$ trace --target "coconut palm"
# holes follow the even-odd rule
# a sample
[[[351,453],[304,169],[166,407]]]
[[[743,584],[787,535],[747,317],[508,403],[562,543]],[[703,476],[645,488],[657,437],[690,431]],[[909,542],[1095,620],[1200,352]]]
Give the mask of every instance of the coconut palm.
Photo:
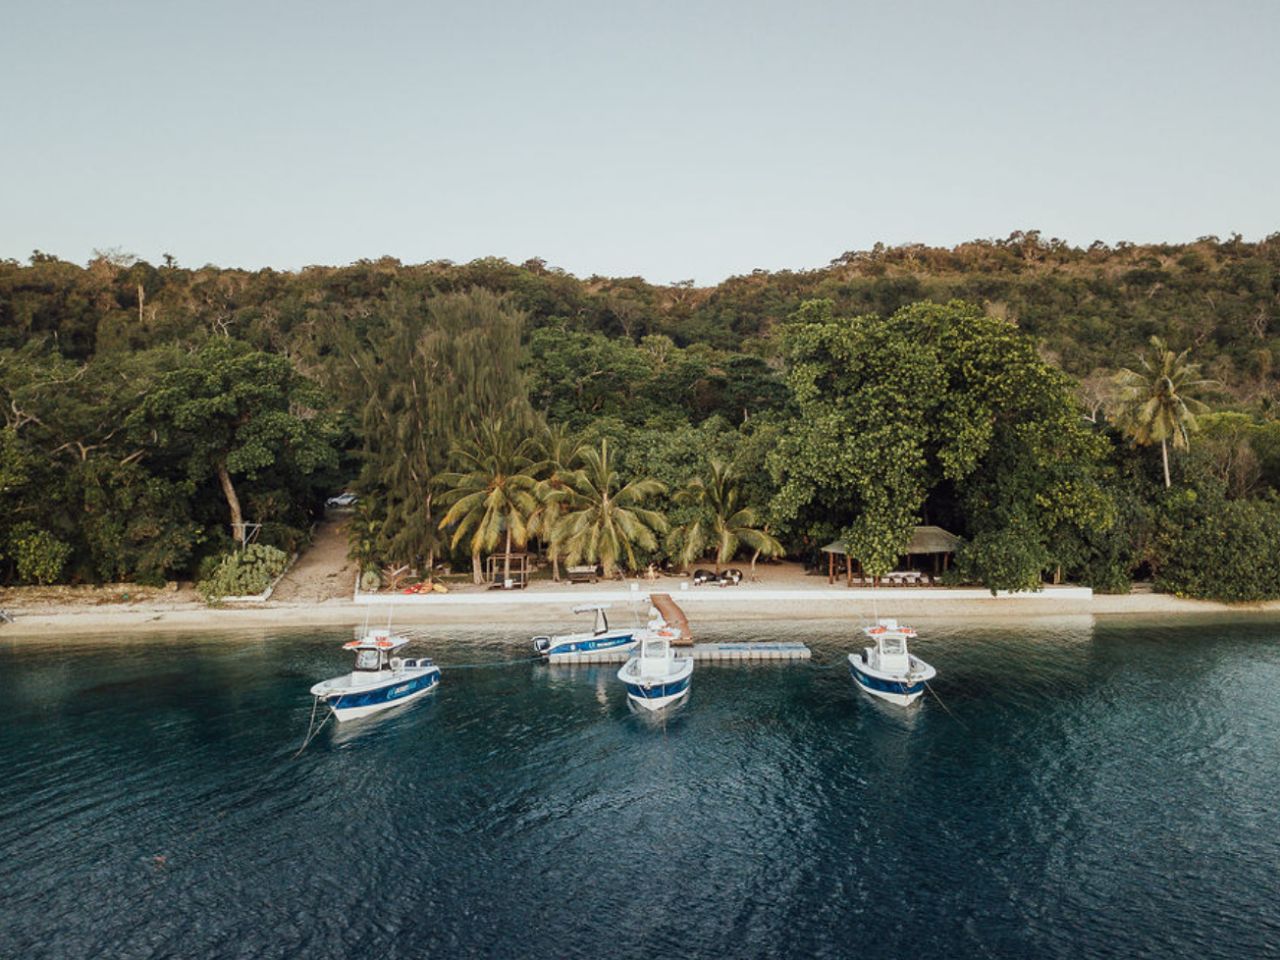
[[[454,527],[451,545],[455,547],[469,536],[474,583],[484,582],[479,560],[483,552],[492,552],[505,533],[504,581],[509,575],[511,547],[524,548],[529,536],[528,518],[537,507],[535,472],[538,466],[529,455],[532,443],[531,438],[519,438],[504,419],[497,418],[481,421],[471,441],[454,451],[461,470],[438,475],[438,483],[445,488],[440,501],[450,506],[440,523],[440,529]]]
[[[673,497],[676,503],[698,509],[698,515],[679,530],[679,561],[686,566],[704,555],[708,549],[714,548],[715,572],[719,573],[721,564],[730,562],[743,543],[753,549],[752,568],[758,555],[777,556],[784,552],[779,541],[759,525],[758,511],[749,506],[740,506],[741,494],[739,478],[731,465],[712,459],[706,476],[693,478]]]
[[[1199,428],[1195,415],[1207,412],[1208,406],[1189,394],[1198,389],[1212,385],[1213,381],[1199,378],[1199,364],[1188,363],[1189,349],[1175,354],[1160,337],[1154,336],[1150,340],[1151,352],[1140,355],[1142,372],[1123,368],[1114,376],[1115,390],[1111,415],[1112,422],[1126,433],[1139,445],[1161,444],[1165,487],[1171,486],[1168,450],[1169,442],[1176,449],[1189,449],[1189,434]]]
[[[544,426],[535,443],[537,452],[541,459],[541,475],[536,492],[538,505],[529,518],[529,535],[545,540],[553,571],[553,580],[560,581],[559,559],[562,551],[562,545],[556,535],[557,526],[564,513],[569,490],[568,477],[580,463],[583,446],[562,423]]]
[[[586,447],[581,454],[582,468],[566,475],[566,488],[562,496],[564,514],[555,525],[555,538],[562,547],[570,565],[584,560],[603,565],[605,577],[612,576],[622,560],[630,571],[636,569],[635,549],[654,550],[658,547],[656,535],[667,531],[668,523],[661,513],[641,507],[641,503],[666,491],[665,485],[654,479],[638,479],[622,485],[607,439],[602,439],[599,449]]]

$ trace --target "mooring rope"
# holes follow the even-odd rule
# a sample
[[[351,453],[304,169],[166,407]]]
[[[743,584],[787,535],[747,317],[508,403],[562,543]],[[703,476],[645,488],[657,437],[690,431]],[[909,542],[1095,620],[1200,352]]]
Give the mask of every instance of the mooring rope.
[[[922,681],[925,688],[939,704],[949,717],[967,732],[972,732],[968,726],[952,711],[928,681]],[[825,664],[814,664],[810,660],[810,665],[817,669],[833,669],[841,667],[846,661],[836,661]]]
[[[951,710],[947,705],[932,687],[928,680],[922,681],[925,688],[933,696],[948,715],[963,729],[967,732],[971,732],[969,727],[957,716]]]
[[[541,659],[537,655],[529,657],[524,657],[501,661],[487,661],[459,664],[436,664],[442,672],[448,670],[477,669],[491,667],[499,667],[527,663]],[[315,721],[316,713],[321,702],[321,697],[314,697],[307,733],[301,746],[289,759],[297,759],[315,738],[334,715],[331,710],[317,726]]]
[[[298,750],[290,759],[297,759],[305,750],[310,743],[331,718],[334,714],[331,710],[317,727],[315,724],[315,718],[316,712],[321,701],[321,697],[315,697],[313,701],[313,705],[307,733],[302,744]]]

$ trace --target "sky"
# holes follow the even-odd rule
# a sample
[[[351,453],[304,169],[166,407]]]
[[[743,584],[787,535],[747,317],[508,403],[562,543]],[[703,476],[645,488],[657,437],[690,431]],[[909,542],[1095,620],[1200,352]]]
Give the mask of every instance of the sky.
[[[1031,229],[1075,243],[1179,241],[1237,232],[1254,241],[1280,229],[1280,4],[1273,0],[998,2],[570,2],[269,2],[76,2],[3,0],[0,22],[0,258],[26,259],[35,248],[79,263],[112,248],[156,262],[167,252],[183,265],[294,268],[392,256],[407,263],[498,256],[518,263],[535,256],[570,272],[709,284],[757,269],[806,269],[878,242],[948,245]]]

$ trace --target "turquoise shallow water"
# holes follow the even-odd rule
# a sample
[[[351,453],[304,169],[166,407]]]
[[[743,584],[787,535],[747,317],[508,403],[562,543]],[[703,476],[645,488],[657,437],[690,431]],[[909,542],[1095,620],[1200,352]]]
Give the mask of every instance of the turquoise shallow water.
[[[1280,957],[1280,623],[1247,619],[1154,625],[1070,618],[1015,625],[950,627],[925,623],[914,649],[939,668],[936,700],[906,711],[874,702],[854,688],[841,660],[856,644],[847,624],[711,624],[701,639],[803,639],[816,649],[812,665],[698,666],[690,700],[661,723],[631,713],[612,667],[557,669],[527,662],[449,670],[448,664],[498,662],[524,655],[528,629],[438,630],[420,648],[446,666],[442,688],[427,700],[373,720],[327,727],[299,759],[292,759],[308,724],[310,683],[346,669],[345,631],[152,637],[145,640],[0,644],[0,761],[0,957],[839,957]]]

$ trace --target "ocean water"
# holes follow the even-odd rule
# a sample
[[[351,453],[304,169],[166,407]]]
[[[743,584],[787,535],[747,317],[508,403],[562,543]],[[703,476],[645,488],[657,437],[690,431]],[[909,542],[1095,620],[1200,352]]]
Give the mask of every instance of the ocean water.
[[[347,670],[346,630],[6,642],[0,633],[0,957],[112,958],[571,957],[1057,957],[1280,958],[1280,621],[1244,618],[1156,623],[1079,617],[982,626],[924,622],[913,650],[939,668],[935,697],[904,711],[855,690],[842,658],[858,645],[848,623],[707,625],[699,639],[803,639],[815,648],[811,664],[698,665],[689,702],[657,720],[630,711],[613,667],[553,668],[522,660],[531,628],[435,629],[415,648],[445,665],[442,687],[426,699],[371,720],[329,725],[295,758],[308,724],[311,682]]]

